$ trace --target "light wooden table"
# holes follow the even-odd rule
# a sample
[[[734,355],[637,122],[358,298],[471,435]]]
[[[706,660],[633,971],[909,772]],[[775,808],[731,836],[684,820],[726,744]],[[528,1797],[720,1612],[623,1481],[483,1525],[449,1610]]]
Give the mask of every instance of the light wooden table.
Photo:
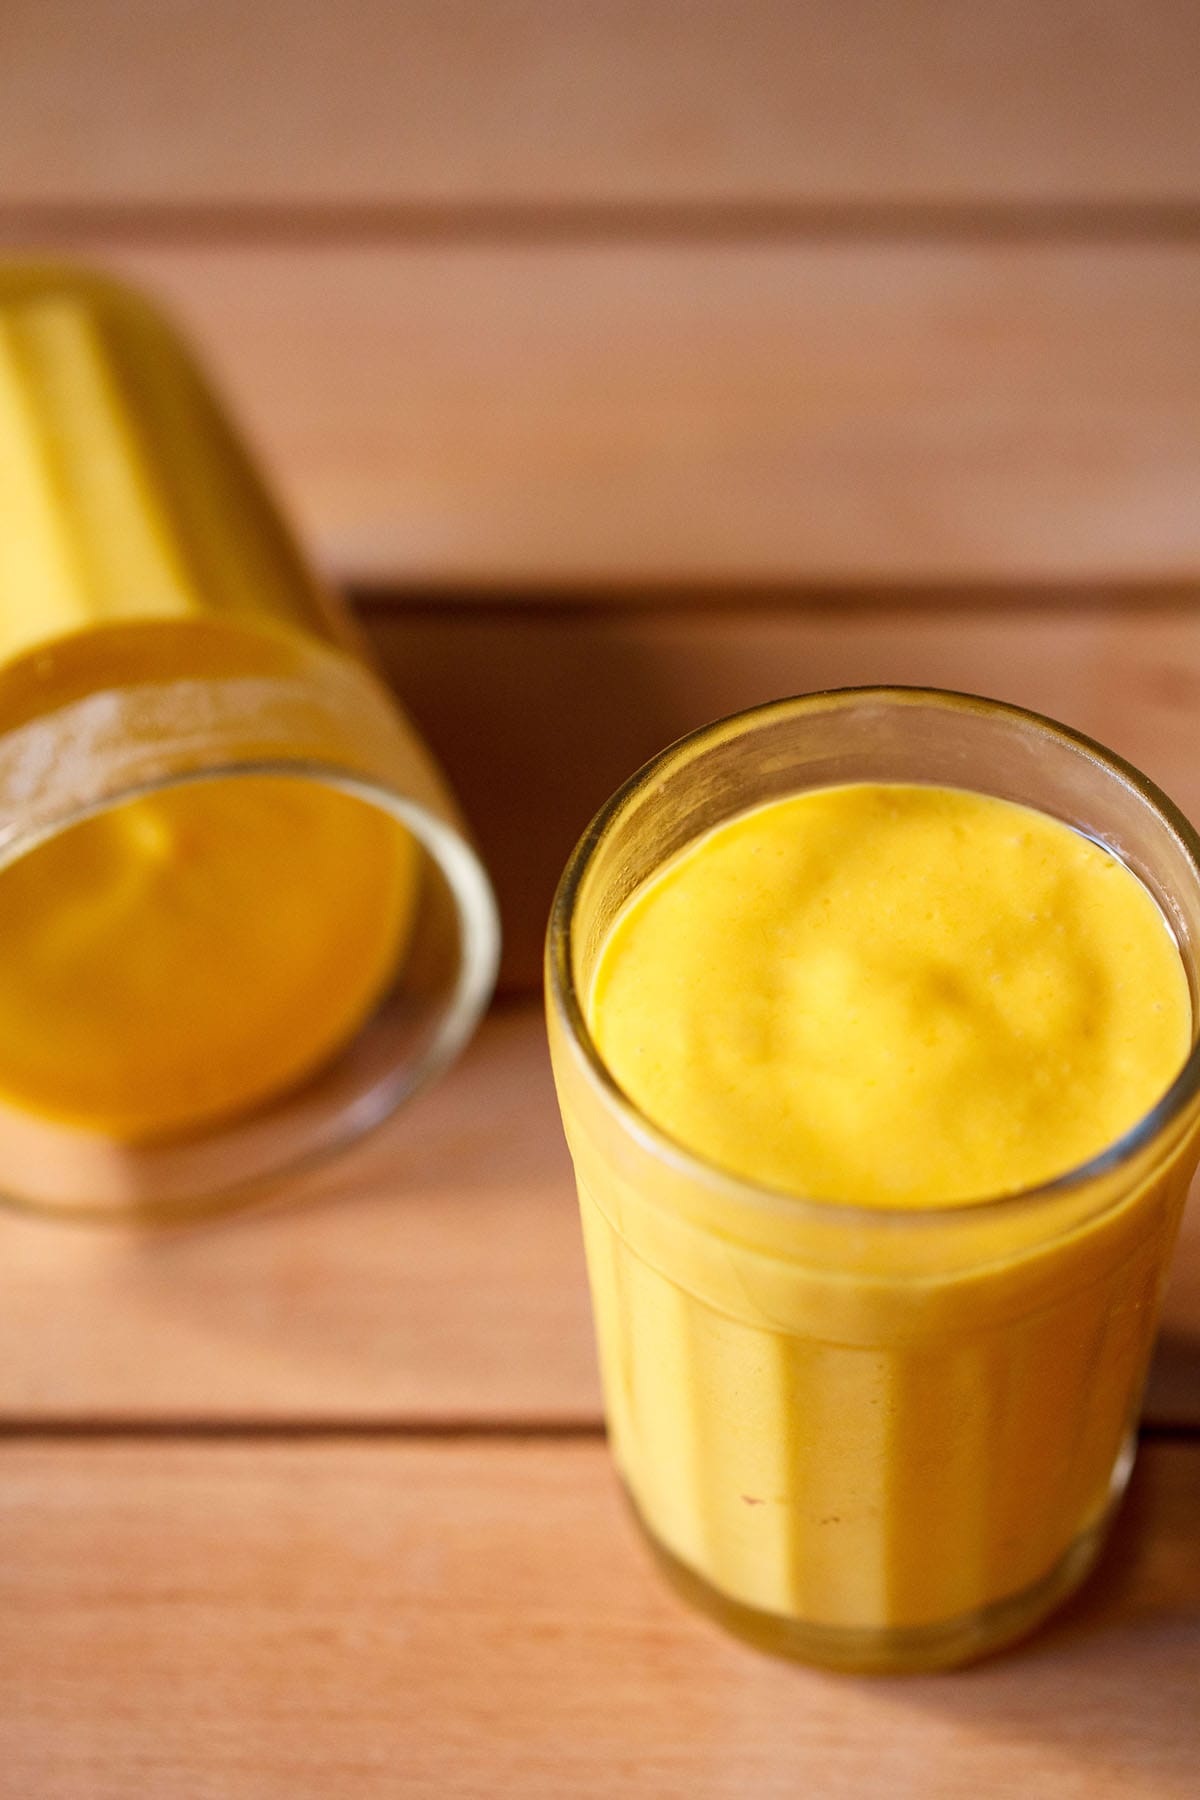
[[[967,1674],[883,1683],[828,1676],[772,1662],[691,1615],[662,1587],[620,1506],[602,1438],[574,1204],[534,1005],[501,1006],[454,1074],[334,1168],[305,1179],[280,1209],[155,1238],[7,1220],[0,1231],[4,1440],[0,1447],[0,1792],[17,1800],[125,1800],[125,1796],[462,1795],[824,1795],[1173,1797],[1195,1793],[1200,1656],[1200,1212],[1192,1209],[1167,1308],[1168,1357],[1155,1373],[1137,1476],[1110,1554],[1081,1598],[1025,1648]]]
[[[928,682],[990,693],[1044,709],[1114,744],[1200,818],[1200,53],[1190,0],[1129,4],[726,4],[277,0],[196,8],[13,0],[0,31],[0,244],[84,255],[157,288],[195,332],[273,464],[312,544],[357,597],[383,663],[457,784],[496,879],[507,928],[502,1000],[458,1068],[372,1138],[259,1213],[153,1237],[0,1217],[0,1796],[7,1800],[357,1800],[357,1796],[896,1800],[1184,1800],[1200,1792],[1200,1208],[1193,1202],[1174,1271],[1134,1486],[1109,1556],[1083,1595],[1022,1650],[966,1674],[886,1683],[836,1678],[773,1662],[725,1638],[666,1593],[622,1516],[605,1452],[571,1180],[551,1095],[536,993],[539,940],[554,877],[588,814],[641,759],[704,718],[783,692],[866,681]]]

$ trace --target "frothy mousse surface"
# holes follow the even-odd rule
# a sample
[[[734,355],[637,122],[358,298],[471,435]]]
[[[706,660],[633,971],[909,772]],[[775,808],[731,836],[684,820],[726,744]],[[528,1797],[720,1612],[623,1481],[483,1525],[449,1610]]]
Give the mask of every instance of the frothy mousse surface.
[[[736,1174],[793,1193],[882,1207],[938,1206],[1010,1193],[1047,1181],[1095,1156],[1144,1116],[1163,1095],[1188,1055],[1192,1006],[1179,950],[1154,899],[1118,858],[1055,818],[1008,801],[953,788],[883,783],[822,788],[775,801],[726,822],[693,844],[633,897],[610,931],[590,993],[590,1023],[601,1054],[623,1090],[653,1122],[687,1148]]]

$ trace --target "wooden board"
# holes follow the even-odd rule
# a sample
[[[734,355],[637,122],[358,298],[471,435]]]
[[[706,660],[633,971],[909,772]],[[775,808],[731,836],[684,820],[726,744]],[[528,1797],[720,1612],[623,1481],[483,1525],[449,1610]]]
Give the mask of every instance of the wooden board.
[[[194,331],[281,482],[316,553],[342,576],[406,586],[604,590],[623,586],[1020,581],[1194,581],[1200,574],[1200,254],[1196,244],[913,243],[386,245],[91,245],[89,254],[156,290]]]
[[[571,849],[595,810],[645,759],[688,730],[734,710],[791,692],[869,683],[930,685],[989,694],[1051,714],[1113,746],[1157,780],[1194,819],[1200,820],[1200,766],[1195,729],[1200,696],[1200,608],[1106,605],[1081,596],[1045,605],[1026,593],[1003,606],[717,606],[701,609],[435,607],[373,604],[365,616],[394,685],[450,774],[478,837],[499,893],[506,937],[504,980],[508,990],[529,990],[539,984],[543,933],[555,884]]]
[[[355,0],[262,0],[252,9],[220,0],[201,8],[128,0],[98,10],[84,0],[7,0],[0,29],[0,190],[10,200],[164,203],[512,203],[778,201],[1148,201],[1200,197],[1200,138],[1195,107],[1200,51],[1188,0],[1097,7],[1086,0],[950,7],[927,0],[892,8],[867,0],[807,8],[766,0],[704,0],[682,7],[667,0],[488,0]]]
[[[459,1068],[359,1147],[289,1185],[285,1205],[178,1231],[146,1232],[0,1217],[0,1417],[12,1421],[262,1421],[539,1423],[599,1419],[599,1404],[573,1186],[552,1093],[541,1018],[532,1005],[493,1016]]]
[[[387,1126],[327,1169],[292,1182],[285,1206],[175,1233],[128,1232],[0,1217],[0,1426],[184,1429],[190,1424],[537,1427],[598,1426],[600,1405],[573,1185],[550,1081],[540,1006],[532,1002],[494,1014],[459,1067]],[[1200,1203],[1188,1211],[1166,1308],[1162,1354],[1148,1398],[1147,1417],[1156,1423],[1200,1425]]]
[[[1182,1800],[1192,1793],[1200,1738],[1200,1568],[1194,1527],[1200,1498],[1200,1444],[1148,1443],[1111,1554],[1085,1595],[1024,1648],[967,1674],[886,1682],[831,1677],[767,1659],[723,1636],[666,1592],[621,1510],[602,1444],[8,1446],[0,1460],[0,1598],[6,1630],[0,1673],[0,1793],[8,1800],[126,1800],[131,1793],[243,1800],[392,1796],[651,1797],[655,1800],[789,1800],[800,1791],[831,1800],[957,1800],[971,1792],[996,1800]]]

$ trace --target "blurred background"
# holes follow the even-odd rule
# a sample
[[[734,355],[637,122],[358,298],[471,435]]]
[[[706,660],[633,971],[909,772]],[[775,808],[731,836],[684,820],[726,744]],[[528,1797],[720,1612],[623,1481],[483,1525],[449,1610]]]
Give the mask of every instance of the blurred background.
[[[193,1232],[82,1231],[7,1217],[0,1260],[1,1796],[96,1800],[125,1795],[486,1794],[713,1796],[1027,1794],[1158,1800],[1195,1791],[1200,1438],[1200,1215],[1193,1204],[1168,1293],[1137,1479],[1110,1569],[1030,1653],[953,1685],[808,1681],[691,1628],[628,1546],[609,1481],[579,1238],[536,995],[544,920],[561,865],[592,812],[644,757],[703,720],[783,693],[863,682],[931,683],[1018,700],[1096,734],[1152,774],[1200,822],[1200,33],[1196,0],[0,0],[0,253],[81,259],[145,286],[189,332],[325,572],[351,596],[389,678],[460,792],[502,900],[507,993],[452,1076],[349,1153],[290,1182],[287,1205]]]
[[[9,0],[0,11],[0,238],[6,250],[78,257],[128,276],[163,299],[196,340],[326,570],[353,594],[391,679],[455,781],[501,890],[509,990],[535,983],[544,912],[569,845],[613,786],[668,739],[716,714],[785,692],[865,681],[931,682],[1018,699],[1102,735],[1200,815],[1195,725],[1200,688],[1200,34],[1190,0],[789,5],[766,0],[473,0],[170,0]]]

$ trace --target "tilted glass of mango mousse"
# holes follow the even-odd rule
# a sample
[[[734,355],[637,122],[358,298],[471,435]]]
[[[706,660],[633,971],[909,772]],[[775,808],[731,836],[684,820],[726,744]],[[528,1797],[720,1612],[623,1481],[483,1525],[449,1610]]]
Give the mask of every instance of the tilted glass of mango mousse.
[[[1200,1146],[1197,992],[1200,957],[1200,842],[1170,802],[1128,764],[1063,726],[1006,705],[937,691],[864,688],[784,700],[705,728],[659,755],[610,800],[576,849],[556,897],[548,941],[548,1021],[557,1089],[578,1183],[612,1453],[636,1515],[668,1574],[691,1599],[760,1645],[824,1665],[863,1671],[912,1671],[966,1662],[1023,1635],[1080,1582],[1095,1558],[1132,1466],[1135,1425],[1165,1269]]]
[[[304,560],[259,475],[177,335],[144,299],[107,279],[64,267],[0,267],[0,1197],[62,1213],[173,1216],[253,1195],[282,1170],[317,1156],[378,1121],[463,1044],[492,990],[498,936],[491,890],[438,768],[365,658],[348,620]]]

